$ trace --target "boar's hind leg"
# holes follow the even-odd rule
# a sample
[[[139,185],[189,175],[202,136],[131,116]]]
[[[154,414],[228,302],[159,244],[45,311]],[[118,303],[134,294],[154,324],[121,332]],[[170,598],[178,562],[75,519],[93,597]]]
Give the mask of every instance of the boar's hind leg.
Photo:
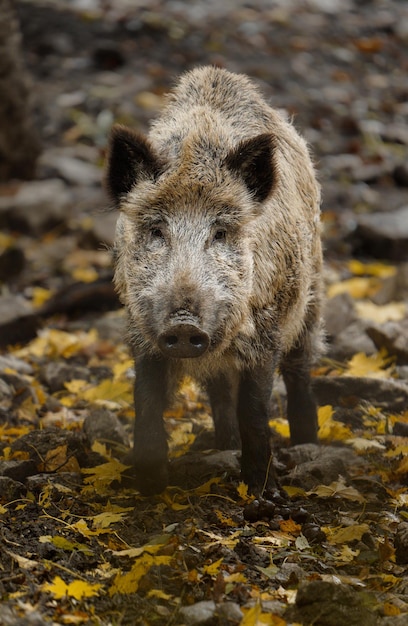
[[[262,495],[263,488],[274,489],[276,485],[276,480],[273,471],[271,460],[270,433],[268,423],[270,397],[272,389],[274,367],[272,363],[265,366],[242,372],[239,388],[238,401],[238,418],[242,444],[241,476],[243,481],[249,486],[251,490],[258,495]]]
[[[167,441],[163,418],[163,413],[167,405],[168,394],[166,380],[167,382],[166,361],[148,357],[142,357],[135,360],[135,369],[136,375],[134,391],[135,410],[133,464],[136,485],[144,496],[162,492],[168,483],[167,450]]]
[[[293,445],[305,443],[317,443],[317,408],[315,400],[312,393],[310,371],[312,355],[311,337],[309,331],[306,331],[298,343],[284,358],[281,365],[281,370],[287,391],[287,416],[290,427],[291,441]]]
[[[238,372],[232,372],[227,374],[223,373],[207,382],[207,391],[209,396],[214,424],[215,432],[215,443],[217,448],[221,450],[233,449],[237,449],[241,447],[237,418]]]

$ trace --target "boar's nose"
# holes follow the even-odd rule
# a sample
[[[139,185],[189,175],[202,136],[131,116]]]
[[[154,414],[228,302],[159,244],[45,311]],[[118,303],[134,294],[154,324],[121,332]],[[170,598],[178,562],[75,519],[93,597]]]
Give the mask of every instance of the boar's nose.
[[[207,350],[210,341],[207,333],[194,324],[187,322],[180,322],[172,324],[158,336],[158,344],[160,349],[165,356],[176,358],[193,358],[201,356]]]

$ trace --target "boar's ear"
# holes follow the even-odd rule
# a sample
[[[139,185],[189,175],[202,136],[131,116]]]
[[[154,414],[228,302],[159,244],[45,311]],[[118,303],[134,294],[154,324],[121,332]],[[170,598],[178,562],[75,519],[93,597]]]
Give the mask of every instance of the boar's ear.
[[[105,180],[105,184],[108,192],[113,200],[118,204],[122,195],[129,192],[142,176],[157,176],[161,169],[160,160],[154,152],[147,139],[141,135],[130,129],[120,125],[115,125],[112,129],[110,139]]]
[[[226,165],[243,179],[247,187],[252,193],[255,199],[260,202],[264,201],[270,194],[276,182],[276,167],[274,162],[273,137],[269,134],[262,134],[243,141],[231,151],[226,160]]]

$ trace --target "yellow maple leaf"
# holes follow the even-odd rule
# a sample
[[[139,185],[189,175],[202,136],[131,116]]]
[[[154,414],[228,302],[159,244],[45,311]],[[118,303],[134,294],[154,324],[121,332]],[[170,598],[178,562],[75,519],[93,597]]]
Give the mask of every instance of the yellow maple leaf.
[[[68,358],[97,342],[98,336],[96,329],[92,329],[87,332],[81,331],[74,333],[70,333],[54,329],[45,329],[40,332],[38,336],[26,346],[16,351],[15,355],[23,358],[32,356],[37,357],[48,357],[52,358],[61,357]]]
[[[381,288],[381,279],[374,277],[354,277],[349,279],[331,284],[328,288],[327,293],[328,299],[342,293],[348,293],[355,299],[367,298],[372,296]]]
[[[42,586],[42,590],[53,594],[55,598],[60,599],[68,596],[79,600],[97,595],[102,586],[101,584],[92,584],[79,580],[75,580],[68,584],[58,576],[56,576],[51,583],[46,583]]]
[[[129,381],[114,381],[110,379],[104,379],[99,385],[85,390],[81,395],[82,398],[90,402],[101,404],[106,402],[111,403],[115,403],[121,406],[128,405],[133,402],[133,392],[132,383]]]
[[[109,511],[105,512],[95,515],[92,519],[94,528],[108,528],[112,524],[120,521],[126,516],[126,512],[115,512]],[[133,507],[128,507],[127,511],[133,510]]]
[[[236,527],[237,525],[235,521],[231,518],[227,516],[219,510],[215,510],[216,515],[219,521],[223,524],[232,527]]]
[[[116,481],[120,482],[122,473],[130,467],[121,463],[115,459],[110,459],[108,462],[92,468],[82,468],[81,472],[88,475],[84,480],[85,485],[92,485],[96,491],[100,491],[104,489],[113,482]]]
[[[277,418],[269,420],[269,426],[277,432],[277,433],[286,438],[290,438],[290,433],[289,424],[287,420],[282,418]]]
[[[150,597],[161,599],[167,601],[171,600],[174,597],[170,594],[168,594],[163,591],[159,589],[152,589],[148,592],[147,596],[148,598],[152,598]]]
[[[352,438],[353,432],[342,423],[332,419],[334,412],[332,405],[326,405],[318,408],[318,423],[319,427],[318,434],[320,439],[325,440],[325,439],[332,440],[343,440]]]
[[[244,616],[240,622],[240,626],[260,626],[264,624],[268,626],[286,626],[287,622],[279,616],[275,615],[271,613],[266,613],[262,612],[261,604],[257,603],[252,607],[248,610],[243,609],[245,610]]]
[[[220,567],[224,559],[223,560],[223,557],[210,564],[203,567],[203,571],[204,573],[212,576],[218,574]]]
[[[407,313],[407,305],[403,302],[391,302],[384,305],[378,305],[369,300],[365,300],[355,303],[356,311],[361,318],[381,324],[390,321],[396,321],[404,319]]]
[[[51,536],[51,535],[39,536],[39,543],[50,543],[60,549],[71,552],[76,551],[84,552],[83,553],[88,556],[93,556],[93,551],[85,544],[80,543],[75,541],[71,541],[66,538],[59,535]]]
[[[391,378],[393,367],[388,367],[392,361],[392,358],[386,356],[382,351],[372,355],[367,355],[363,352],[357,353],[348,361],[347,368],[343,375],[346,376],[364,377],[377,378]]]
[[[374,439],[368,439],[361,437],[354,437],[354,438],[347,440],[346,443],[352,446],[355,450],[360,451],[364,451],[372,449],[385,450],[386,446],[378,441]]]
[[[80,532],[84,536],[88,538],[94,536],[103,535],[101,534],[111,533],[110,529],[106,529],[102,528],[94,530],[91,530],[84,519],[80,519],[75,523],[68,526],[73,530]]]
[[[135,593],[138,589],[139,583],[142,577],[147,574],[152,566],[164,565],[168,565],[171,563],[172,557],[168,556],[155,556],[145,553],[137,560],[130,570],[124,574],[121,572],[117,573],[109,590],[109,595],[112,596],[117,593],[124,594],[128,594]]]
[[[95,281],[99,278],[98,272],[94,268],[90,267],[78,267],[73,269],[71,273],[72,277],[77,281],[85,283],[91,283]]]
[[[37,286],[33,287],[31,300],[32,304],[35,308],[41,307],[44,303],[48,301],[53,294],[51,290]]]
[[[85,388],[89,387],[89,382],[85,380],[79,379],[72,379],[72,380],[64,382],[64,387],[71,393],[76,395],[81,393]]]
[[[335,531],[332,530],[328,532],[328,539],[329,543],[334,544],[341,544],[351,542],[357,540],[361,540],[362,536],[370,531],[369,525],[365,523],[361,524],[354,524],[340,529]]]
[[[390,277],[395,275],[398,269],[394,266],[378,262],[368,263],[363,263],[360,261],[355,259],[351,259],[347,264],[349,269],[353,274],[358,275],[367,275],[376,276],[381,278],[385,278]]]
[[[124,361],[120,362],[114,364],[112,369],[113,375],[114,380],[117,380],[125,376],[127,379],[129,371],[133,373],[133,360],[128,358],[127,357]]]
[[[361,502],[365,502],[364,497],[354,488],[346,485],[344,480],[341,476],[338,481],[334,481],[329,485],[319,485],[315,488],[307,492],[307,495],[315,495],[322,498],[331,497],[339,497],[350,500],[355,501]]]
[[[401,461],[395,471],[397,475],[408,475],[408,456],[405,456]]]

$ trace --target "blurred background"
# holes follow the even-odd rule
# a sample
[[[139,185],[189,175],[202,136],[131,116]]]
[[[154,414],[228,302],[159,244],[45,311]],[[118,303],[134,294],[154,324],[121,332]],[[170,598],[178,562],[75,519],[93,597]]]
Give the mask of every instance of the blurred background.
[[[344,277],[341,261],[354,257],[402,263],[408,261],[408,4],[397,0],[222,0],[0,0],[1,81],[0,128],[0,227],[0,279],[9,294],[25,294],[11,314],[23,313],[30,297],[35,307],[57,290],[76,280],[89,283],[110,276],[111,257],[101,243],[112,245],[115,219],[101,184],[109,128],[117,121],[144,131],[163,106],[164,94],[171,88],[180,73],[197,65],[212,64],[251,76],[258,83],[272,106],[286,110],[310,145],[323,189],[323,220],[326,257],[337,277]]]

